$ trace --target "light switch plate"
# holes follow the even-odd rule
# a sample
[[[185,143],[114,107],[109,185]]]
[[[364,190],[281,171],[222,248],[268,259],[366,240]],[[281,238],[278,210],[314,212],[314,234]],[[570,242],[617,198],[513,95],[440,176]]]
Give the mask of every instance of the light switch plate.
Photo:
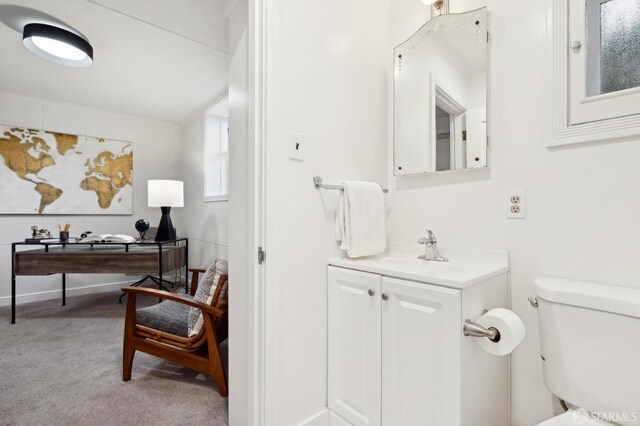
[[[304,135],[300,133],[292,132],[291,131],[289,141],[289,157],[291,160],[304,161]]]

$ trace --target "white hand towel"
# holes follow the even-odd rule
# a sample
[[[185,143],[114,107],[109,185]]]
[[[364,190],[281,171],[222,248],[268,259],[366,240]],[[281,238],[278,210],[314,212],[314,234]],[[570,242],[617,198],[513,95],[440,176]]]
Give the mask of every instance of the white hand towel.
[[[335,233],[336,241],[341,241],[340,249],[345,250],[347,249],[346,240],[345,220],[344,203],[344,197],[343,193],[341,193],[337,210],[336,211],[336,226]]]
[[[386,250],[386,229],[384,199],[382,189],[377,183],[353,181],[347,181],[343,183],[344,187],[336,214],[336,239],[341,242],[340,248],[347,251],[348,257],[362,257],[381,253]]]

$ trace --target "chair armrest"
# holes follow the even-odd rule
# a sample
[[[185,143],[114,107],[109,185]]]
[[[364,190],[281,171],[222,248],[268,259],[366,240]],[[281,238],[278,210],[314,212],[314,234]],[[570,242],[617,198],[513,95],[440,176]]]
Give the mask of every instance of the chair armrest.
[[[203,312],[206,312],[218,316],[224,315],[224,311],[218,308],[216,308],[194,299],[190,296],[154,289],[138,287],[123,287],[122,291],[128,294],[146,296],[155,297],[176,302],[199,309]]]
[[[196,268],[189,268],[189,271],[192,272],[197,272],[202,273],[206,272],[206,269]]]

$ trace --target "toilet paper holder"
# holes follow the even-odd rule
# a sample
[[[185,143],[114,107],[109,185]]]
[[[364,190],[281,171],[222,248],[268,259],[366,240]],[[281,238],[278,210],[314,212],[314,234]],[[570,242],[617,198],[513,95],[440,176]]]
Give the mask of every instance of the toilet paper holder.
[[[494,342],[499,342],[501,337],[499,330],[493,327],[486,328],[468,319],[464,321],[463,329],[463,333],[465,336],[480,337],[485,337]],[[488,311],[485,309],[482,313],[482,315],[486,314]]]

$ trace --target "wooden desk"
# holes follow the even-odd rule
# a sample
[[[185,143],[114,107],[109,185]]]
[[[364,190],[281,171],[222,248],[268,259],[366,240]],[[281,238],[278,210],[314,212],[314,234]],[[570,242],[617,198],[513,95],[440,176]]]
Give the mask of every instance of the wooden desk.
[[[66,305],[66,273],[98,274],[103,273],[113,273],[151,275],[158,275],[161,283],[163,274],[185,266],[185,292],[188,292],[188,239],[183,238],[170,241],[160,242],[120,243],[77,243],[73,242],[64,244],[58,243],[12,243],[12,312],[11,323],[15,325],[16,289],[16,276],[23,275],[49,275],[58,273],[62,274],[62,305]],[[34,245],[42,247],[34,250],[16,251],[16,247]]]

